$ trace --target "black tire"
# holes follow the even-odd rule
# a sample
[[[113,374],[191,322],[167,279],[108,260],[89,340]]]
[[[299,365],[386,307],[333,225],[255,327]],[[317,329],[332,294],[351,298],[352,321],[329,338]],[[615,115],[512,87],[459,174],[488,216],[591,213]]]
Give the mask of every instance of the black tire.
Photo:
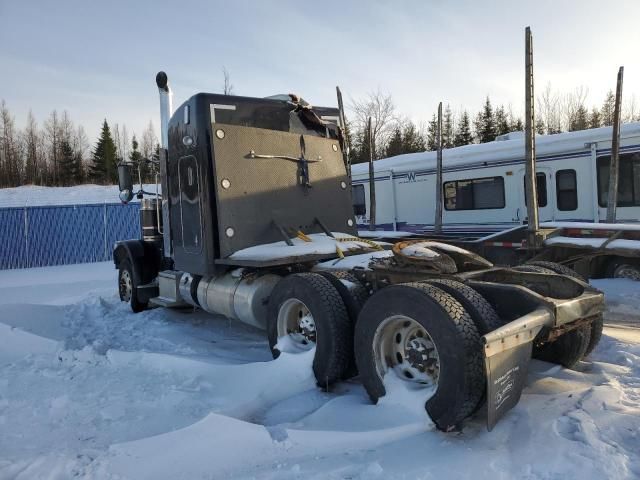
[[[432,339],[439,354],[440,372],[436,393],[426,402],[425,409],[438,428],[444,431],[450,431],[459,427],[462,421],[474,411],[485,391],[485,379],[482,349],[478,330],[470,316],[459,302],[450,295],[435,286],[423,283],[408,283],[389,286],[380,290],[369,299],[360,313],[355,332],[355,356],[362,383],[374,404],[386,394],[383,379],[377,369],[375,356],[380,349],[374,342],[378,327],[389,318],[400,315],[408,317],[422,326]]]
[[[584,355],[586,357],[590,355],[594,350],[598,344],[602,336],[603,330],[603,315],[599,314],[593,321],[591,325],[590,338],[587,348]]]
[[[513,270],[523,272],[540,273],[549,274],[553,274],[557,273],[548,268],[540,267],[542,266],[527,264],[523,264],[525,265],[520,265],[513,268]]]
[[[554,341],[535,347],[533,356],[537,359],[561,365],[567,368],[571,368],[584,358],[590,341],[591,333],[591,325],[583,325],[564,334]]]
[[[353,338],[355,326],[359,314],[369,296],[365,287],[354,275],[346,271],[341,271],[323,271],[318,273],[331,282],[331,283],[338,292],[346,308],[349,319],[349,325],[351,338]],[[357,367],[355,363],[355,358],[351,355],[348,367],[343,378],[346,379],[357,376]]]
[[[640,281],[640,266],[629,259],[621,258],[615,258],[608,263],[606,270],[606,278],[623,278]]]
[[[423,282],[436,286],[452,296],[459,302],[470,315],[474,322],[480,335],[484,335],[489,332],[501,327],[503,323],[490,303],[481,295],[471,287],[459,281],[450,279],[434,279]]]
[[[343,378],[353,355],[353,336],[346,308],[338,292],[328,279],[316,273],[298,273],[287,276],[277,283],[270,297],[267,318],[267,332],[270,347],[274,358],[278,358],[280,351],[276,346],[278,339],[278,315],[283,304],[290,299],[297,299],[305,304],[313,316],[317,337],[316,347],[313,365],[313,370],[318,386],[325,387]]]
[[[139,284],[139,280],[131,264],[131,260],[127,257],[122,260],[119,264],[118,279],[118,287],[120,299],[121,301],[129,303],[131,308],[134,313],[138,313],[147,309],[148,307],[148,302],[140,302],[137,291],[137,287]],[[129,282],[130,287],[125,286]]]
[[[566,266],[562,265],[558,263],[546,261],[531,261],[526,264],[529,265],[538,266],[559,274],[569,276],[584,282],[588,282],[586,278],[578,273],[574,270]]]

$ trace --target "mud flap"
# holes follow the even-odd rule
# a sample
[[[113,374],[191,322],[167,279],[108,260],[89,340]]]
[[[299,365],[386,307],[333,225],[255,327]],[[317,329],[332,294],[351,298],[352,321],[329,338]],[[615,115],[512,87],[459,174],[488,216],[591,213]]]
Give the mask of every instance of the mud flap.
[[[485,365],[487,381],[487,427],[490,432],[501,417],[518,403],[527,378],[528,369],[532,353],[532,343],[530,341],[485,358]]]

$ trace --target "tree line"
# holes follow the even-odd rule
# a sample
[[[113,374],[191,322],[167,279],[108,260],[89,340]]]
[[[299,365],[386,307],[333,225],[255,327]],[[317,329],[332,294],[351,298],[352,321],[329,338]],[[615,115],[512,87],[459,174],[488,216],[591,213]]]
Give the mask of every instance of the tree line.
[[[434,113],[428,122],[415,123],[397,112],[391,95],[378,91],[358,100],[352,100],[350,107],[351,113],[346,132],[351,146],[351,163],[368,162],[372,151],[374,160],[402,154],[437,150],[437,117]],[[609,126],[613,125],[615,96],[612,90],[607,93],[601,106],[586,107],[587,92],[586,87],[580,87],[569,93],[564,94],[555,90],[548,84],[536,100],[536,133],[542,135]],[[515,114],[510,106],[494,105],[488,95],[478,112],[474,114],[466,110],[454,112],[449,104],[443,108],[442,143],[444,149],[472,144],[494,141],[498,136],[524,130],[524,119]],[[623,122],[640,121],[640,110],[633,96],[623,104]],[[368,121],[371,117],[371,143],[369,139]]]
[[[25,128],[19,129],[4,100],[0,104],[0,188],[28,185],[57,186],[70,186],[87,183],[102,184],[117,184],[117,164],[124,160],[138,161],[143,158],[152,158],[158,154],[159,145],[152,123],[145,129],[140,140],[134,133],[130,139],[126,125],[114,124],[110,126],[105,118],[98,138],[92,148],[83,126],[75,125],[67,111],[59,112],[55,109],[42,125],[38,124],[32,112],[28,113]],[[143,181],[154,182],[148,169],[142,168]]]
[[[126,125],[110,124],[104,120],[98,139],[92,147],[82,126],[75,126],[67,112],[52,112],[41,127],[30,111],[24,129],[18,129],[3,99],[0,106],[0,188],[24,185],[68,186],[86,183],[109,184],[117,183],[117,164],[123,160],[139,161],[144,158],[152,159],[158,155],[159,146],[151,121],[139,141],[135,134],[130,139]],[[375,159],[436,149],[437,118],[434,113],[428,122],[416,123],[398,113],[391,95],[375,91],[362,99],[351,101],[345,133],[351,146],[351,162],[356,163],[368,161],[371,153]],[[549,134],[613,125],[615,94],[610,90],[600,106],[586,107],[587,88],[580,87],[569,93],[558,92],[549,83],[536,100],[536,133]],[[523,130],[524,120],[518,115],[514,114],[510,106],[494,105],[487,95],[478,112],[474,113],[467,110],[453,111],[450,105],[446,105],[443,112],[442,144],[446,148],[493,141],[498,136]],[[623,122],[640,121],[640,111],[633,96],[624,103]],[[233,94],[233,89],[228,72],[224,68],[224,94]],[[142,168],[143,182],[155,182],[143,161]],[[369,142],[368,121],[371,117],[371,142]]]

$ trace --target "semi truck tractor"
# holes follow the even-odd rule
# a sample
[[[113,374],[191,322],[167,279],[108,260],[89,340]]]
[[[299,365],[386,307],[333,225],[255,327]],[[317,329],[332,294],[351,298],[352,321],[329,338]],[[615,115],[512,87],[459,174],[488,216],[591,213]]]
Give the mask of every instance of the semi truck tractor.
[[[134,188],[135,164],[119,164],[121,201],[128,202],[137,194],[141,199],[141,238],[117,242],[113,251],[120,297],[135,313],[153,307],[200,309],[264,329],[274,358],[283,353],[314,351],[313,370],[319,388],[330,390],[333,383],[353,377],[362,383],[373,403],[385,395],[392,375],[425,390],[425,410],[441,431],[459,430],[466,418],[485,408],[489,429],[520,400],[532,356],[570,368],[594,350],[602,331],[603,295],[566,269],[554,269],[554,265],[499,268],[473,252],[441,242],[425,240],[399,242],[392,245],[358,238],[344,151],[343,113],[335,108],[315,107],[294,94],[264,98],[197,93],[173,111],[167,75],[162,71],[155,77],[160,96],[162,143],[158,159],[147,160],[158,174],[155,194]]]

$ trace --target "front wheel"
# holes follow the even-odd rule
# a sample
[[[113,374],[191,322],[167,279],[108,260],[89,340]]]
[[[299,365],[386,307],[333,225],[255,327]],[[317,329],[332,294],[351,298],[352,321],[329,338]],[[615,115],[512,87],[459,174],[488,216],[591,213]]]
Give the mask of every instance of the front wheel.
[[[385,287],[372,296],[361,311],[355,330],[355,356],[361,380],[372,401],[377,402],[379,398],[386,395],[385,380],[386,375],[394,375],[425,389],[425,408],[439,430],[449,431],[459,427],[460,423],[475,410],[485,391],[485,379],[482,349],[478,330],[472,319],[460,303],[447,293],[435,286],[424,283],[409,283]],[[435,392],[427,399],[428,394],[433,392],[435,387]]]
[[[329,280],[316,273],[300,273],[287,276],[278,282],[270,296],[267,321],[267,334],[273,357],[278,358],[281,352],[298,353],[314,349],[313,371],[318,385],[325,388],[344,377],[353,354],[353,336],[347,311],[339,293]]]
[[[119,266],[118,277],[119,296],[121,301],[129,303],[133,312],[137,313],[147,309],[148,303],[139,301],[137,290],[138,283],[129,258],[126,258],[120,262]]]

